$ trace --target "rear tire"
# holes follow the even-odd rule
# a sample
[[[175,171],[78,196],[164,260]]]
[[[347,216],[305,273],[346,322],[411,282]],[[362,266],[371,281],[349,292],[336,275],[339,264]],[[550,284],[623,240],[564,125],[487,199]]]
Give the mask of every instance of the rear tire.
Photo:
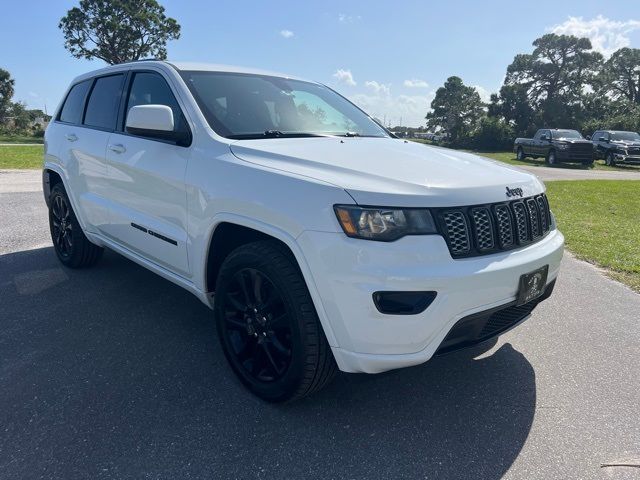
[[[216,283],[214,313],[218,332],[225,356],[239,379],[252,393],[269,402],[293,401],[316,392],[328,384],[337,372],[337,365],[326,339],[304,280],[295,260],[287,250],[274,241],[260,241],[241,246],[229,254],[221,266]]]
[[[58,183],[52,188],[49,200],[49,221],[51,236],[57,257],[66,266],[72,268],[83,268],[93,266],[101,257],[103,253],[103,248],[91,243],[84,234],[70,203],[68,196],[62,184]]]

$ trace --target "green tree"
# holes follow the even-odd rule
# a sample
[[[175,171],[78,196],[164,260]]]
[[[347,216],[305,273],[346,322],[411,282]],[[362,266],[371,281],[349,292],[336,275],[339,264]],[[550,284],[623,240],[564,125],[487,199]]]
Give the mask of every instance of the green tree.
[[[503,85],[500,90],[500,94],[492,94],[490,103],[488,109],[488,115],[492,117],[496,117],[504,119],[512,128],[515,136],[525,136],[532,135],[535,131],[538,120],[538,116],[529,99],[526,86],[522,85]]]
[[[632,103],[640,104],[640,49],[629,48],[625,47],[618,50],[605,62],[601,77],[602,89],[611,95],[612,98],[618,100],[625,100]]]
[[[447,79],[444,85],[437,90],[435,97],[431,104],[432,111],[426,115],[427,124],[431,129],[440,128],[447,134],[449,143],[453,145],[461,145],[468,139],[471,132],[476,129],[480,120],[484,114],[484,106],[478,93],[475,88],[465,85],[460,77],[452,76]]]
[[[69,10],[59,23],[65,39],[65,46],[74,57],[90,59],[98,58],[109,64],[116,64],[148,57],[165,59],[167,54],[166,45],[169,40],[178,39],[180,35],[180,27],[176,20],[165,16],[163,7],[154,0],[80,0],[80,5]]]
[[[19,133],[26,133],[30,126],[32,121],[29,112],[26,107],[26,104],[22,102],[14,102],[9,110],[9,115],[12,121],[13,126],[12,128],[12,132]]]
[[[497,150],[510,150],[513,145],[514,132],[510,125],[500,118],[485,116],[480,120],[478,128],[473,132],[473,136],[469,145],[474,149],[486,151]]]
[[[11,106],[11,100],[13,96],[14,92],[14,88],[15,82],[11,77],[10,73],[5,70],[0,68],[0,124],[4,123],[3,122],[3,118],[7,116],[7,113]]]
[[[600,53],[592,51],[590,39],[564,35],[547,34],[533,41],[534,51],[530,54],[517,54],[507,69],[504,86],[525,89],[530,109],[540,112],[542,125],[551,126],[573,125],[580,122],[584,116],[583,101],[586,86],[594,86],[604,58]]]

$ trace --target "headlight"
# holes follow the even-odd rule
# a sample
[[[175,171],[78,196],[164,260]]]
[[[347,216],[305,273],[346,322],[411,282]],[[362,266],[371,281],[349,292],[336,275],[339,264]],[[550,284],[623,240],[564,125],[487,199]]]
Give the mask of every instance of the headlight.
[[[616,153],[624,155],[627,155],[628,153],[626,149],[622,147],[617,147],[616,149]]]
[[[558,147],[558,149],[562,150],[566,150],[570,148],[570,145],[568,144],[559,144]]]
[[[334,207],[338,220],[346,235],[350,237],[381,241],[393,241],[407,235],[414,235],[437,234],[436,226],[430,211],[425,209],[411,208],[400,209],[380,207],[362,207],[347,205],[336,205]]]

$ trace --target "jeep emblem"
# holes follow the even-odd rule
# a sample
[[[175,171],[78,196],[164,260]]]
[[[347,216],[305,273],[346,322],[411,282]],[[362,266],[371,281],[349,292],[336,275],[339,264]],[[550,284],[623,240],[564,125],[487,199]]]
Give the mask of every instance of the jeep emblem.
[[[520,188],[515,188],[511,189],[508,187],[506,187],[506,196],[510,198],[513,197],[520,196],[518,197],[523,197],[523,190]]]

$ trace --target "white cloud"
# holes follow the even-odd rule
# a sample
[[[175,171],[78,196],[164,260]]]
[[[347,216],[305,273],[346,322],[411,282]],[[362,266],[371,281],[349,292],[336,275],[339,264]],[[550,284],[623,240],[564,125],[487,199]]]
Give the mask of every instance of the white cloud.
[[[418,79],[411,79],[407,80],[404,80],[403,86],[410,88],[428,88],[429,84],[426,81]]]
[[[350,86],[356,86],[357,84],[353,77],[353,76],[350,70],[338,69],[332,76],[340,82]]]
[[[339,22],[344,23],[353,23],[353,22],[361,20],[362,17],[359,15],[348,15],[343,13],[339,13],[338,18]]]
[[[430,104],[436,94],[432,91],[424,95],[393,95],[390,88],[387,85],[387,90],[381,90],[378,93],[370,94],[361,93],[349,96],[350,100],[360,107],[372,116],[382,121],[386,119],[386,123],[396,127],[401,121],[403,126],[412,126],[416,127],[425,124],[425,116],[430,108]]]
[[[553,33],[569,35],[589,38],[594,49],[602,53],[603,55],[608,56],[620,48],[630,46],[630,41],[629,34],[636,30],[640,30],[640,20],[631,19],[624,21],[616,21],[599,15],[591,20],[586,20],[582,17],[570,17],[564,22],[547,29]]]
[[[475,85],[473,86],[479,94],[482,101],[489,104],[491,92],[483,87],[479,85]]]
[[[390,94],[390,85],[386,85],[373,80],[371,81],[367,81],[365,82],[365,86],[377,94],[388,95]]]
[[[294,32],[284,29],[286,30],[282,30],[279,32],[281,36],[287,39],[288,39],[294,36]]]

